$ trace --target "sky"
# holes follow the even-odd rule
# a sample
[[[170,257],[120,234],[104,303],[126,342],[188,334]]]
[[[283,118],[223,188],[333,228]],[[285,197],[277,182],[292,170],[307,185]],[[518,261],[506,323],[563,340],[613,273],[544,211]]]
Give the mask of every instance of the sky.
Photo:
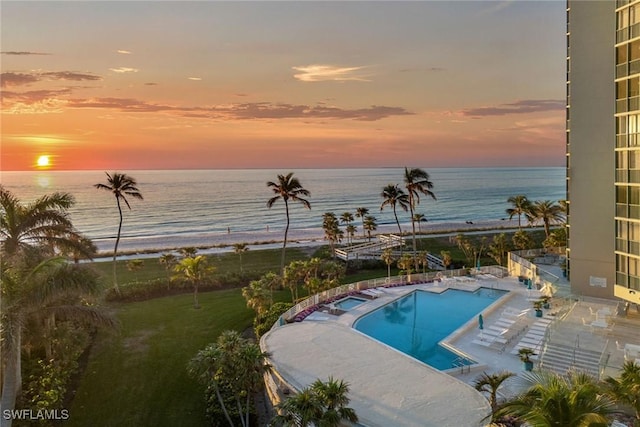
[[[1,170],[284,168],[565,166],[565,7],[565,1],[341,1],[259,1],[109,1],[5,1],[0,2],[1,120]]]

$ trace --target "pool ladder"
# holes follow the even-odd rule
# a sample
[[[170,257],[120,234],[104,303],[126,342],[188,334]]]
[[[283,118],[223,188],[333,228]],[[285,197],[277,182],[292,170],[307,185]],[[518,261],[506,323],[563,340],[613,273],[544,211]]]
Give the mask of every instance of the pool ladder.
[[[475,362],[465,357],[461,356],[457,358],[452,362],[452,368],[460,368],[460,374],[464,374],[465,366],[467,369],[467,373],[470,372],[471,365]]]

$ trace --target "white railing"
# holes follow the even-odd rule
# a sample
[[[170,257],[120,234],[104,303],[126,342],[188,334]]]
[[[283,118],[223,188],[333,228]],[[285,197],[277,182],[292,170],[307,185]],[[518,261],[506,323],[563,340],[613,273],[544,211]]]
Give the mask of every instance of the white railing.
[[[308,308],[322,303],[328,300],[350,292],[385,286],[393,285],[408,284],[408,276],[404,275],[399,276],[383,277],[347,284],[318,293],[299,302],[280,316],[272,328],[281,326],[294,320],[297,315]],[[469,269],[459,269],[455,270],[429,272],[425,274],[421,273],[411,273],[411,282],[421,282],[432,281],[438,278],[447,277],[465,276],[469,274]],[[500,278],[508,275],[507,271],[504,267],[496,266],[487,266],[472,270],[476,274],[490,274]]]

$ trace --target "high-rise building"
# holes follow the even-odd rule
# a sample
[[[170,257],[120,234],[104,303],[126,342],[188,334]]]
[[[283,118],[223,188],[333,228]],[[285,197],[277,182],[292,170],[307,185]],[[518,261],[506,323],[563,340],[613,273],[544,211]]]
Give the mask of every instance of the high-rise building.
[[[571,287],[574,294],[610,298],[616,297],[640,304],[640,0],[595,1],[567,0],[567,188],[568,208],[568,256]]]

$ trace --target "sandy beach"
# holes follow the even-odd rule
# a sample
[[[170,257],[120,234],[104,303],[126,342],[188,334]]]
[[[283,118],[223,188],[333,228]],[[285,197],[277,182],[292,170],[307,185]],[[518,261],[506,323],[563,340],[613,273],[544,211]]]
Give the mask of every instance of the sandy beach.
[[[161,237],[149,238],[122,239],[119,246],[119,259],[134,258],[147,258],[156,257],[158,253],[171,252],[183,247],[190,246],[199,248],[199,254],[222,253],[232,251],[232,245],[236,243],[246,243],[250,250],[277,248],[281,247],[284,236],[284,230],[275,230],[256,232],[235,232],[231,229],[229,233],[204,234],[195,238],[191,236],[188,241]],[[422,224],[422,235],[453,234],[466,231],[498,230],[503,229],[517,229],[519,221],[515,218],[500,220],[481,220],[469,222],[431,222]],[[306,229],[300,229],[290,228],[288,236],[288,247],[306,247],[326,244],[322,228]],[[113,250],[114,240],[106,240],[97,242],[100,256],[95,260],[112,259],[105,256]],[[396,224],[380,225],[374,234],[397,234],[398,230]],[[354,239],[354,244],[361,243],[367,241],[359,230]],[[411,233],[411,224],[401,224],[404,233]]]

